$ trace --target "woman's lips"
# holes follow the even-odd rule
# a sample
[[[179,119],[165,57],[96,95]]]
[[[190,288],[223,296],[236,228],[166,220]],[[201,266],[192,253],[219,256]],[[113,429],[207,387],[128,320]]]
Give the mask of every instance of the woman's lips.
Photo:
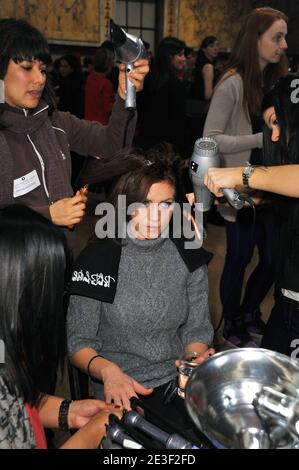
[[[32,90],[34,91],[29,91],[28,94],[35,98],[40,98],[42,93],[42,91],[36,91]]]

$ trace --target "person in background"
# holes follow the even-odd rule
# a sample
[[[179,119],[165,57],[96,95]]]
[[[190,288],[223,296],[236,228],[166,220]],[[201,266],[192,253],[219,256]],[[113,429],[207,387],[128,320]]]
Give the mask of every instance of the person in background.
[[[107,76],[107,77],[111,82],[113,86],[114,91],[117,92],[118,84],[119,70],[118,66],[114,64],[114,65],[111,71]],[[108,40],[107,40],[103,42],[100,47],[103,48],[104,48],[113,53],[114,59],[115,61],[115,56],[114,45]]]
[[[79,59],[75,56],[70,54],[64,56],[59,59],[58,72],[59,72],[57,88],[58,104],[58,109],[61,111],[68,111],[72,114],[82,119],[84,115],[84,107],[83,92],[84,78]]]
[[[172,144],[181,156],[185,170],[183,174],[185,190],[186,193],[192,191],[192,187],[188,173],[188,159],[191,155],[193,143],[187,137],[187,128],[185,114],[186,89],[182,80],[178,76],[185,70],[186,59],[184,54],[185,48],[185,43],[179,39],[174,37],[166,37],[160,41],[155,58],[152,62],[150,72],[145,82],[144,89],[137,99],[138,111],[138,122],[135,140],[136,145],[146,150],[155,145],[164,142]]]
[[[72,402],[63,398],[42,393],[53,364],[59,361],[63,369],[65,346],[65,323],[63,305],[64,283],[66,263],[66,240],[60,229],[39,214],[26,206],[16,204],[0,208],[0,260],[2,271],[0,286],[0,338],[5,346],[5,357],[0,366],[0,449],[41,449],[46,448],[44,428],[81,429],[62,445],[62,448],[97,448],[105,432],[105,427],[110,413],[121,414],[116,408],[98,400],[81,400]]]
[[[85,119],[92,121],[97,121],[107,126],[111,114],[115,99],[115,95],[111,81],[106,78],[111,71],[114,65],[114,56],[112,52],[104,48],[99,48],[96,52],[94,60],[94,71],[90,73],[87,79],[85,89]]]
[[[277,78],[287,73],[286,49],[287,19],[284,13],[268,7],[254,9],[245,17],[238,35],[228,64],[214,91],[204,128],[204,136],[211,137],[217,142],[224,166],[241,166],[248,160],[253,164],[259,164],[262,160],[263,137],[260,110],[263,94]],[[257,211],[257,218],[253,233],[251,228],[252,216],[250,208],[241,209],[238,213],[230,207],[220,206],[218,210],[225,220],[227,243],[227,251],[220,286],[220,295],[223,308],[224,326],[223,337],[236,346],[255,346],[250,334],[263,334],[264,326],[261,320],[259,306],[274,281],[276,242],[276,228],[271,207],[263,203]],[[241,298],[245,268],[251,259],[255,243],[259,251],[259,263],[247,283],[242,305]]]
[[[84,83],[86,83],[86,81],[90,73],[92,73],[94,70],[94,62],[93,57],[87,56],[86,55],[83,59],[83,69]]]
[[[214,87],[219,77],[215,69],[215,62],[219,53],[219,40],[214,36],[207,36],[202,42],[196,57],[195,65],[194,82],[192,92],[192,98],[207,102],[211,99]]]
[[[184,83],[187,89],[187,95],[190,96],[190,93],[193,86],[195,77],[194,76],[195,68],[196,54],[193,48],[187,47],[185,49],[186,64],[184,72]]]
[[[251,167],[248,182],[249,187],[279,194],[285,197],[276,197],[273,202],[276,212],[276,224],[279,231],[279,251],[276,276],[277,293],[274,306],[267,324],[261,346],[290,356],[299,343],[292,343],[299,338],[299,260],[298,230],[299,222],[299,107],[297,97],[298,91],[299,75],[289,74],[279,80],[265,96],[262,105],[263,118],[270,131],[265,130],[265,148],[263,162],[265,166]],[[244,167],[216,169],[209,169],[204,182],[217,197],[221,195],[220,187],[240,187],[243,183]]]

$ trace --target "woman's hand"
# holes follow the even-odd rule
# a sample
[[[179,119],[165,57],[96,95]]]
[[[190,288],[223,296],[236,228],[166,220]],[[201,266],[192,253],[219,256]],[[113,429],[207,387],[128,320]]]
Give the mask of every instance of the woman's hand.
[[[98,413],[91,417],[87,424],[85,425],[68,439],[59,449],[94,449],[98,448],[103,438],[106,434],[106,426],[109,421],[109,415],[112,413],[116,415],[120,420],[122,416],[122,410],[117,410],[112,407],[111,411],[107,409],[103,409]],[[83,400],[86,401],[94,401],[92,400]]]
[[[103,410],[112,413],[119,412],[119,407],[116,407],[112,404],[108,404],[100,400],[88,399],[83,400],[72,401],[69,408],[68,417],[68,423],[70,429],[76,429],[80,428],[86,424],[98,413]]]
[[[222,197],[223,195],[221,188],[234,188],[237,186],[242,186],[242,175],[243,167],[236,167],[234,168],[209,168],[206,174],[204,179],[204,183],[213,194],[218,197]]]
[[[143,86],[145,77],[149,71],[149,62],[146,58],[135,61],[133,70],[129,74],[129,78],[132,83],[135,87],[137,92],[143,89]],[[122,99],[125,99],[126,93],[126,86],[125,82],[126,82],[125,76],[126,66],[125,64],[119,64],[119,82],[118,93]]]
[[[195,196],[194,192],[190,193],[185,194],[186,197],[190,205],[193,206],[195,203]]]
[[[190,355],[192,359],[192,354],[193,352],[199,354],[196,357],[194,353],[194,360],[193,358],[191,362],[193,362],[199,364],[200,364],[210,357],[215,354],[215,349],[211,347],[207,347],[205,350],[199,351],[190,351]],[[178,359],[175,362],[176,367],[179,367],[182,363],[182,361]],[[185,355],[188,355],[188,351],[186,351]]]
[[[70,198],[65,198],[57,201],[49,207],[50,214],[52,222],[57,225],[61,226],[65,226],[69,228],[73,228],[73,226],[81,222],[83,217],[85,213],[86,204],[87,200],[87,195],[82,192],[77,191],[76,195]]]
[[[126,374],[122,372],[118,366],[114,365],[110,365],[103,369],[101,373],[104,386],[104,392],[106,403],[109,404],[113,403],[122,407],[127,410],[131,410],[130,401],[131,396],[137,397],[137,394],[144,395],[148,395],[152,393],[153,389],[144,387],[132,378]]]

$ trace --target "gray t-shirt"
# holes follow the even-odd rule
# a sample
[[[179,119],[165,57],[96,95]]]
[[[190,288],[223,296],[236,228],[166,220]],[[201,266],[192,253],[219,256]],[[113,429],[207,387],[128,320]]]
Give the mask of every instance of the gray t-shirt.
[[[146,387],[156,387],[166,383],[177,375],[175,361],[186,345],[193,342],[202,342],[211,345],[213,338],[213,329],[210,319],[208,303],[208,282],[206,266],[202,266],[192,273],[189,272],[174,244],[170,239],[159,238],[154,240],[128,240],[126,245],[122,247],[116,295],[113,304],[75,295],[71,296],[67,320],[68,334],[68,351],[70,356],[82,348],[91,347],[104,357],[118,365],[123,371]]]

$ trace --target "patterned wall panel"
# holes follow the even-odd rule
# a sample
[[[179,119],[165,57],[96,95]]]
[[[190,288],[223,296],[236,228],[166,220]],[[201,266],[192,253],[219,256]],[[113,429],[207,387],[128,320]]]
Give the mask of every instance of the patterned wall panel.
[[[109,25],[109,20],[110,18],[114,18],[115,6],[115,1],[113,0],[100,0],[99,4],[100,12],[100,18],[101,42],[102,42],[107,39],[108,35]]]
[[[99,0],[20,0],[0,0],[0,18],[12,16],[18,18],[25,18],[37,27],[45,34],[47,38],[59,41],[69,41],[77,43],[97,43],[101,42],[100,11],[103,7],[102,4],[109,4],[113,2]]]
[[[165,0],[164,7],[164,36],[178,36],[178,16],[180,0]]]
[[[240,18],[251,10],[251,0],[245,0],[180,0],[179,4],[178,21],[178,36],[186,42],[189,46],[198,47],[205,36],[214,35],[218,37],[221,49],[230,49],[233,43],[240,26]]]

